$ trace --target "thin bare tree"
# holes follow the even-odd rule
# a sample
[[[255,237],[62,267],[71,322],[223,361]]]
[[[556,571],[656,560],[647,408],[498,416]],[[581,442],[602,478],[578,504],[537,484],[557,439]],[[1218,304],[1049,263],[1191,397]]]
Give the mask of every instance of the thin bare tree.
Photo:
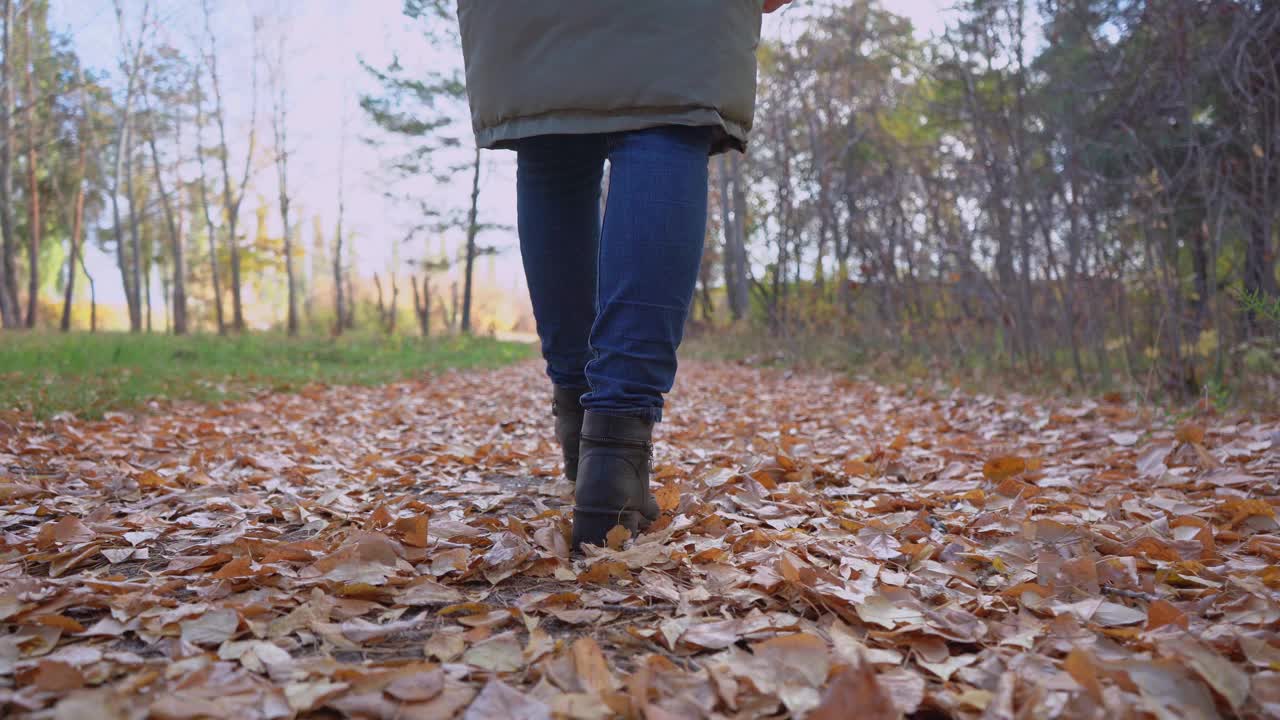
[[[171,313],[173,334],[183,335],[188,332],[186,286],[186,265],[182,229],[181,206],[176,207],[165,185],[163,166],[157,140],[158,128],[147,94],[144,88],[142,96],[148,124],[147,141],[151,155],[156,187],[159,194],[169,238],[169,243],[172,266],[172,308]],[[175,147],[181,149],[181,116],[175,113],[174,118]]]
[[[17,297],[16,250],[16,240],[14,236],[12,149],[14,145],[13,118],[15,107],[13,54],[13,27],[16,16],[15,0],[3,0],[4,25],[3,30],[3,57],[0,61],[0,81],[3,85],[3,105],[0,111],[0,324],[7,328],[18,327],[21,323]]]
[[[40,274],[39,262],[43,220],[41,213],[41,203],[39,175],[39,142],[37,136],[38,122],[36,111],[39,100],[36,95],[35,80],[39,59],[39,40],[37,35],[35,7],[27,7],[26,18],[27,22],[25,72],[25,93],[27,162],[28,256],[28,286],[26,314],[24,324],[29,329],[35,328],[39,304]]]
[[[339,155],[337,179],[338,185],[338,209],[332,269],[333,273],[335,311],[334,334],[341,335],[348,324],[347,298],[345,297],[343,263],[342,258],[344,239],[345,191],[345,157],[347,126],[347,116],[343,113],[339,143]]]
[[[96,134],[92,109],[89,102],[89,95],[86,91],[83,70],[77,64],[76,79],[81,106],[80,136],[77,151],[77,162],[74,176],[75,198],[73,204],[68,256],[60,330],[67,333],[70,329],[78,266],[82,264],[85,207],[88,193],[87,168],[88,152],[90,148],[97,149]]]
[[[251,63],[250,113],[247,144],[243,168],[238,185],[233,180],[230,168],[230,155],[227,141],[225,111],[220,77],[216,35],[213,30],[209,0],[202,0],[206,33],[209,42],[206,62],[214,95],[215,104],[213,116],[218,129],[219,140],[218,155],[223,181],[222,199],[229,243],[232,301],[232,327],[237,333],[245,330],[241,270],[241,259],[237,227],[240,209],[246,192],[255,152],[258,99],[258,39],[261,23],[258,17],[253,18],[253,59]]]
[[[271,121],[275,151],[275,164],[277,175],[278,205],[282,224],[287,288],[287,332],[289,336],[297,336],[299,328],[299,320],[294,260],[294,233],[290,210],[291,199],[289,194],[288,175],[289,152],[288,143],[288,89],[286,65],[287,59],[287,21],[283,20],[279,24],[277,50],[274,62],[269,65],[269,74],[272,91],[272,112]]]
[[[117,259],[126,296],[131,332],[142,331],[140,266],[141,262],[137,228],[138,211],[134,204],[131,166],[133,117],[132,108],[138,86],[138,79],[146,37],[150,24],[150,0],[144,0],[137,35],[131,39],[127,31],[124,11],[120,0],[113,0],[118,28],[121,35],[123,52],[121,63],[126,81],[125,99],[121,107],[116,134],[112,183],[109,193],[112,207],[113,229]],[[122,174],[124,173],[129,205],[132,260],[132,273],[126,259],[124,231],[120,209],[119,194]]]
[[[198,65],[193,72],[193,80],[195,99],[196,146],[195,150],[199,169],[198,189],[205,222],[216,328],[219,335],[225,335],[227,328],[224,309],[220,266],[218,258],[217,230],[213,220],[209,190],[209,183],[206,162],[206,154],[203,138],[205,119],[203,108],[202,71]]]

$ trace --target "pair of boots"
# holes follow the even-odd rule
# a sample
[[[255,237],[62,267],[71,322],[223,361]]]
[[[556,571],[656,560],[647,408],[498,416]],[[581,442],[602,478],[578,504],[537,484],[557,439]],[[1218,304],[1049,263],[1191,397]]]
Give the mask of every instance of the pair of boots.
[[[597,414],[583,408],[579,399],[589,388],[557,386],[554,391],[553,408],[556,435],[562,447],[566,477],[575,485],[572,544],[576,550],[581,544],[606,545],[606,534],[617,525],[625,526],[634,536],[658,518],[660,511],[649,489],[652,423],[639,418]]]

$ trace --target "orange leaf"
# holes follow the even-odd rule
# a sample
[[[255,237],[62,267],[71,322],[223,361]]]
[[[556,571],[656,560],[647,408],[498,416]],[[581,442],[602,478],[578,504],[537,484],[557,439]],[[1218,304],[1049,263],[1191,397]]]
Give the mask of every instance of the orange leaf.
[[[417,515],[412,517],[398,519],[395,523],[395,530],[399,533],[404,543],[411,546],[422,548],[428,546],[428,517],[424,515]]]
[[[615,691],[618,683],[609,669],[602,651],[594,639],[586,636],[574,641],[571,647],[576,672],[583,688],[596,695],[602,695]]]
[[[83,625],[74,619],[58,614],[52,614],[33,617],[34,621],[42,625],[58,628],[66,632],[77,633],[83,632],[85,629]]]
[[[679,505],[680,495],[679,487],[673,482],[668,482],[654,492],[655,499],[660,509],[664,512],[674,512]]]
[[[1198,425],[1191,423],[1187,423],[1178,427],[1175,433],[1176,440],[1183,443],[1192,444],[1203,444],[1205,437],[1205,429]]]
[[[606,543],[609,548],[615,550],[620,550],[625,542],[631,538],[631,532],[625,527],[621,525],[615,525],[606,535]]]
[[[875,670],[868,664],[864,662],[855,667],[847,667],[831,681],[820,703],[807,717],[811,720],[842,720],[853,716],[863,720],[891,720],[901,717],[889,692],[879,682]]]
[[[1270,565],[1259,572],[1258,576],[1265,585],[1274,589],[1280,589],[1280,565]]]
[[[66,692],[84,687],[85,678],[77,668],[65,662],[49,660],[41,660],[30,682],[39,689],[48,692]]]
[[[242,556],[232,560],[215,573],[213,577],[219,579],[226,579],[248,577],[256,574],[251,569],[251,561],[248,556]]]
[[[437,615],[444,617],[448,617],[454,615],[477,615],[489,612],[491,607],[486,604],[477,602],[466,602],[447,606],[439,610]]]
[[[1188,619],[1185,613],[1167,601],[1158,599],[1151,602],[1148,607],[1148,619],[1146,629],[1151,630],[1168,625],[1178,625],[1184,629],[1188,629]]]
[[[157,473],[151,470],[147,470],[136,478],[139,487],[152,488],[167,487],[170,483]]]
[[[579,575],[577,579],[579,583],[588,583],[605,584],[612,578],[617,577],[622,578],[628,575],[626,564],[622,562],[606,561],[597,563],[583,573]]]
[[[368,524],[372,527],[384,527],[392,523],[392,517],[389,510],[388,511],[384,504],[379,504],[370,515]]]
[[[1048,588],[1037,583],[1031,582],[1024,582],[1013,586],[1001,592],[1002,596],[1014,599],[1018,599],[1022,597],[1024,593],[1031,592],[1043,598],[1048,598],[1053,595],[1052,591]]]
[[[1092,655],[1086,650],[1082,650],[1077,648],[1070,651],[1064,662],[1064,668],[1072,678],[1083,687],[1096,702],[1102,702],[1103,696],[1103,690],[1097,672],[1096,664]]]
[[[870,477],[873,471],[872,467],[867,463],[861,460],[855,459],[851,459],[844,462],[843,469],[846,474],[859,477]]]
[[[1004,480],[1023,473],[1027,470],[1027,463],[1024,458],[1013,456],[998,456],[987,461],[983,468],[983,475],[990,480],[1000,482]]]
[[[1233,527],[1253,516],[1261,516],[1274,518],[1276,514],[1274,508],[1264,500],[1258,499],[1231,498],[1219,504],[1218,511],[1224,515],[1230,515],[1227,527]]]

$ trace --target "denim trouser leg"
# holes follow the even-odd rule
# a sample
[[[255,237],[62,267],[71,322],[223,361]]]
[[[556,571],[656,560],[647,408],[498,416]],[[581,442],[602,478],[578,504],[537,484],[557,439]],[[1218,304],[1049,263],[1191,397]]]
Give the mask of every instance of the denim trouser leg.
[[[666,127],[608,135],[549,136],[520,143],[518,181],[521,247],[548,373],[556,384],[579,384],[583,374],[592,390],[581,401],[592,412],[660,420],[664,394],[670,390],[676,373],[676,350],[681,340],[701,261],[707,214],[707,156],[712,136],[709,128]],[[611,164],[609,193],[602,233],[598,221],[599,186],[604,158]]]
[[[522,141],[518,150],[517,187],[518,229],[521,253],[543,355],[551,382],[564,387],[586,387],[585,366],[591,358],[589,338],[595,315],[596,269],[600,231],[599,206],[606,142],[603,136],[543,136]]]

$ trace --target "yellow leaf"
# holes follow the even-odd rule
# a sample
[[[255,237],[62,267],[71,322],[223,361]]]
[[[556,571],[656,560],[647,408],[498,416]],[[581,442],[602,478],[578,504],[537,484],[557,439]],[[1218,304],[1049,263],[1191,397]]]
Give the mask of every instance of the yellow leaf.
[[[1024,458],[1013,456],[1000,456],[988,460],[983,466],[983,475],[990,480],[999,482],[1023,473],[1027,470],[1027,463]]]
[[[674,482],[668,482],[654,492],[655,499],[660,509],[664,512],[674,512],[679,505],[680,495],[679,489]]]
[[[1280,565],[1270,565],[1258,573],[1259,578],[1267,586],[1274,589],[1280,589]]]
[[[627,565],[622,562],[607,561],[597,563],[577,577],[579,583],[589,583],[604,584],[614,577],[627,577]]]
[[[606,543],[609,548],[615,550],[620,550],[625,542],[631,537],[631,532],[625,527],[621,525],[615,525],[606,535]]]
[[[447,606],[439,610],[437,615],[446,617],[454,615],[477,615],[489,612],[490,607],[484,603],[474,602],[466,602]]]

